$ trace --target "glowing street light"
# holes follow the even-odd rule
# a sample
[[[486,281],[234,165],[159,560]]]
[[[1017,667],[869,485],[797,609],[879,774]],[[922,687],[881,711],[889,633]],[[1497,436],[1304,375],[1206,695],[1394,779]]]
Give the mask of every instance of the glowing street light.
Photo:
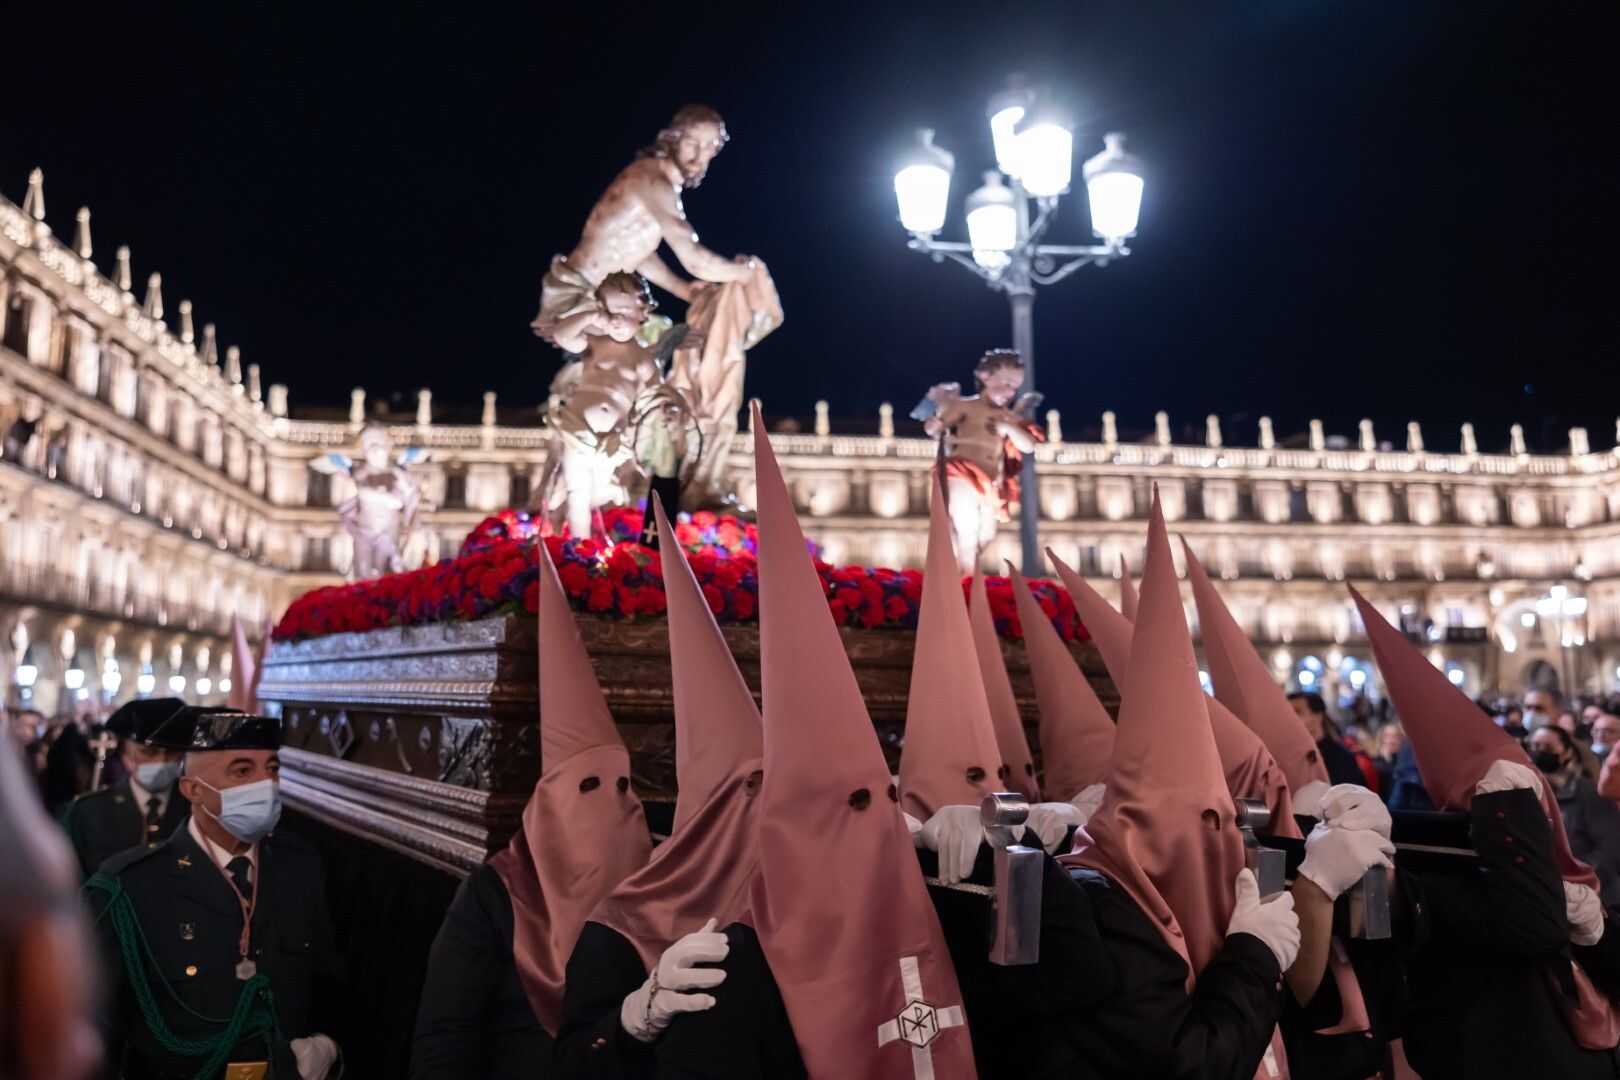
[[[1037,406],[1032,309],[1036,286],[1054,284],[1085,266],[1101,266],[1131,253],[1125,241],[1136,233],[1144,184],[1141,163],[1125,151],[1123,135],[1107,133],[1103,150],[1083,165],[1093,231],[1103,243],[1088,245],[1046,244],[1043,240],[1074,175],[1074,121],[1053,97],[1033,90],[1017,77],[990,100],[986,114],[997,166],[964,202],[968,243],[935,240],[945,223],[954,156],[933,142],[933,130],[923,130],[897,163],[894,185],[901,224],[911,236],[909,246],[939,262],[949,259],[973,271],[991,288],[1008,296],[1012,318],[1012,345],[1024,361],[1028,407]],[[1036,454],[1023,458],[1021,517],[1022,562],[1026,574],[1043,572],[1038,530]]]
[[[916,142],[903,156],[893,180],[902,224],[911,233],[918,236],[930,236],[943,227],[947,209],[950,180],[954,165],[954,156],[933,143],[933,129],[920,129]]]

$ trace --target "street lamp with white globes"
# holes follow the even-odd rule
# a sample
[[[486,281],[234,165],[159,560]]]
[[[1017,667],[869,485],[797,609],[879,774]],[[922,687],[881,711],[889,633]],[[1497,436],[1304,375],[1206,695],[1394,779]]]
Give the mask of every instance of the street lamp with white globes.
[[[1141,163],[1125,150],[1123,134],[1105,134],[1103,150],[1082,165],[1093,231],[1102,243],[1087,245],[1043,244],[1061,198],[1069,189],[1073,174],[1074,122],[1052,97],[1034,92],[1016,77],[990,101],[987,115],[997,167],[983,174],[984,184],[966,197],[964,208],[969,242],[947,242],[934,239],[945,223],[955,157],[933,142],[934,132],[924,128],[899,161],[894,181],[900,221],[911,236],[909,246],[939,262],[949,259],[971,270],[991,288],[1008,296],[1012,315],[1012,345],[1025,362],[1025,391],[1036,390],[1032,312],[1036,286],[1055,284],[1085,266],[1101,266],[1130,254],[1126,241],[1136,233],[1144,184]],[[1041,574],[1035,455],[1025,456],[1020,514],[1023,571]]]

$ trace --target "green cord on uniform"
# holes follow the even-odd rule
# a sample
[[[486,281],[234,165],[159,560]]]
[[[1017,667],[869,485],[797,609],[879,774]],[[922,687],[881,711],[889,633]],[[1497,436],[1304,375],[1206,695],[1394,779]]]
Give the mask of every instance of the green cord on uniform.
[[[233,1049],[243,1038],[261,1039],[270,1048],[277,1028],[273,998],[266,975],[257,974],[246,980],[227,1021],[202,1015],[182,1001],[157,966],[131,902],[118,879],[99,873],[88,879],[84,888],[105,892],[109,898],[102,917],[110,917],[134,997],[150,1032],[164,1050],[183,1057],[204,1059],[193,1080],[214,1080]],[[225,1025],[222,1031],[205,1039],[186,1039],[174,1033],[161,1016],[142,958],[152,960],[152,968],[170,998],[195,1017],[207,1023]],[[273,1059],[267,1075],[274,1076]]]

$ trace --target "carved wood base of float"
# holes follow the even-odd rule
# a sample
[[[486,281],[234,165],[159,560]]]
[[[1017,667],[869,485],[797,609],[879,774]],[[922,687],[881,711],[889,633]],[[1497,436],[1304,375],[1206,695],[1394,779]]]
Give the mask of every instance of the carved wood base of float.
[[[272,647],[258,690],[267,711],[284,719],[284,793],[290,805],[329,825],[450,872],[464,874],[510,837],[538,774],[538,688],[536,626],[532,617],[506,616],[482,620],[331,635]],[[577,621],[632,760],[632,780],[645,802],[672,801],[675,791],[673,711],[666,623],[581,618]],[[909,631],[843,629],[841,633],[891,768],[898,768],[915,635]],[[1003,652],[1039,764],[1033,695],[1022,645],[1003,642]],[[759,634],[757,625],[726,626],[726,638],[748,683],[758,693]],[[1106,706],[1114,712],[1118,699],[1092,644],[1070,646]]]

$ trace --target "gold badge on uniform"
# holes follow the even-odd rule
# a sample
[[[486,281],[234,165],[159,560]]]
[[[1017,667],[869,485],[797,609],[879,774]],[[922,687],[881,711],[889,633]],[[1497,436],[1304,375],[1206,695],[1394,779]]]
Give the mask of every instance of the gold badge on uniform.
[[[268,1069],[268,1062],[234,1062],[226,1064],[223,1075],[223,1080],[264,1080]]]
[[[182,868],[189,868],[192,864],[189,855],[180,855],[177,859],[176,866]]]

